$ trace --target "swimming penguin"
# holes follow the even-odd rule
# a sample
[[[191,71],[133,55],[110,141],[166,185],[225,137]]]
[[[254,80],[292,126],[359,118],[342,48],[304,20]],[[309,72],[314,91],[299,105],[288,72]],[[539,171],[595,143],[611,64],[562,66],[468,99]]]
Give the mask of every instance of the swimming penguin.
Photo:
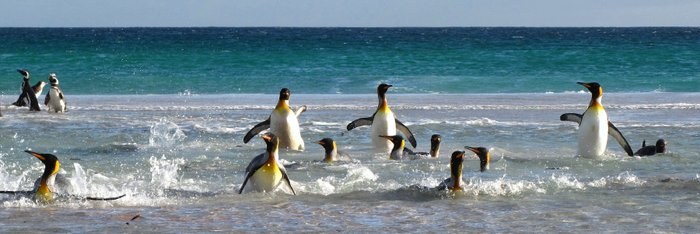
[[[400,135],[387,136],[385,135],[380,135],[379,137],[389,140],[392,144],[393,145],[392,149],[389,154],[389,159],[394,160],[402,160],[405,155],[409,154],[410,150],[405,148],[405,142],[404,138]]]
[[[59,174],[58,173],[60,169],[60,162],[56,156],[52,154],[42,154],[28,150],[24,151],[40,160],[44,165],[44,173],[36,180],[33,191],[0,191],[1,194],[30,195],[36,202],[45,204],[53,202],[58,195],[66,195],[64,194],[59,194],[65,191],[69,186],[70,182]],[[125,195],[107,198],[81,197],[71,196],[73,197],[88,200],[115,200],[124,197]]]
[[[479,157],[480,161],[480,172],[483,172],[489,169],[491,160],[490,153],[489,149],[488,149],[484,147],[473,147],[465,146],[465,148],[473,152]]]
[[[306,109],[306,106],[301,106],[295,113],[289,106],[289,101],[291,94],[290,90],[284,87],[280,92],[279,99],[277,105],[267,120],[257,124],[244,136],[244,143],[248,142],[256,135],[262,131],[269,128],[271,133],[275,134],[279,139],[279,145],[282,149],[287,148],[292,150],[303,151],[304,149],[304,142],[301,136],[298,118]]]
[[[430,154],[432,158],[437,158],[439,155],[441,139],[441,135],[437,134],[435,134],[431,136],[431,145]]]
[[[404,134],[414,148],[418,146],[413,135],[409,129],[395,117],[393,113],[390,109],[385,94],[392,85],[382,83],[377,87],[377,91],[379,102],[377,109],[373,115],[369,117],[357,119],[347,125],[347,130],[349,131],[357,127],[367,125],[371,125],[371,135],[374,148],[376,152],[389,152],[393,147],[393,143],[391,141],[378,136],[391,136],[396,135],[396,131],[397,129]]]
[[[462,180],[462,170],[464,158],[465,151],[453,151],[450,162],[450,177],[441,182],[436,189],[441,190],[462,191],[462,184],[466,184]]]
[[[273,192],[283,180],[289,187],[294,195],[296,194],[289,179],[285,168],[278,158],[279,138],[271,133],[267,133],[261,136],[266,144],[266,152],[255,157],[249,164],[246,169],[246,175],[243,183],[239,191],[241,195],[248,184],[249,190],[260,192]]]
[[[45,98],[44,104],[47,106],[49,111],[53,111],[57,113],[66,111],[66,104],[62,90],[60,89],[59,82],[54,73],[49,74],[49,79],[51,87]]]
[[[658,139],[655,145],[651,146],[646,146],[645,144],[645,140],[643,141],[642,146],[639,150],[635,152],[634,156],[650,156],[659,153],[665,153],[666,151],[666,141],[663,139]]]
[[[37,100],[37,94],[35,91],[34,87],[30,86],[29,79],[30,81],[30,75],[27,69],[18,70],[20,69],[16,70],[23,76],[23,82],[21,88],[21,93],[17,101],[12,104],[18,106],[29,106],[30,111],[41,111]],[[40,84],[44,82],[40,82],[36,85],[38,89],[39,88],[43,89],[43,85]]]
[[[321,145],[323,147],[325,151],[325,155],[323,161],[328,162],[333,162],[338,160],[338,155],[336,142],[333,139],[329,138],[323,138],[323,139],[317,142],[317,144]]]
[[[608,120],[608,116],[601,103],[603,91],[601,86],[597,83],[587,83],[577,82],[577,84],[584,86],[591,92],[591,100],[587,109],[583,114],[571,113],[565,113],[560,116],[560,121],[571,121],[579,124],[578,137],[578,155],[585,157],[598,157],[602,156],[607,146],[608,134],[614,137],[630,157],[634,154],[629,144],[620,131]]]

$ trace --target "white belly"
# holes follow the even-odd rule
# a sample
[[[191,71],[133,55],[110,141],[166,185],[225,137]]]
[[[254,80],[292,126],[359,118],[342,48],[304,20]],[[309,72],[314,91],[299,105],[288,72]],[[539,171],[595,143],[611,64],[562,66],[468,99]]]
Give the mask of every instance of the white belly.
[[[287,148],[300,151],[304,150],[304,143],[300,133],[300,129],[298,120],[294,112],[290,109],[284,109],[286,110],[276,111],[278,110],[273,111],[271,115],[270,126],[270,131],[274,134],[279,137],[280,142],[279,143],[280,148]]]
[[[372,133],[371,137],[375,152],[380,153],[389,153],[393,147],[393,143],[389,140],[379,137],[381,135],[391,136],[396,135],[396,127],[394,114],[390,111],[385,112],[379,111],[375,114],[371,127]]]
[[[61,99],[60,100],[59,93],[57,90],[52,88],[49,92],[50,97],[50,101],[48,104],[49,111],[60,112],[64,112],[65,108],[65,101]]]
[[[578,154],[583,157],[593,158],[602,156],[606,149],[608,137],[607,113],[603,110],[599,110],[597,111],[588,111],[583,117],[578,133]]]

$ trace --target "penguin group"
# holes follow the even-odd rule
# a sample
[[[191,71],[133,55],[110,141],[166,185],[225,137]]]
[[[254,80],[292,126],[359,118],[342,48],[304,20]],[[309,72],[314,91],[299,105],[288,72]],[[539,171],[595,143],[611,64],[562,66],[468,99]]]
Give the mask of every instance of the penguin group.
[[[41,109],[38,101],[47,83],[48,82],[40,81],[31,87],[30,80],[30,72],[25,69],[18,69],[17,71],[22,75],[23,79],[21,86],[19,98],[11,104],[18,107],[28,107],[30,111],[41,111]],[[63,92],[59,85],[59,81],[55,73],[50,73],[48,79],[50,88],[44,99],[44,105],[48,107],[48,112],[61,113],[67,111],[66,103]],[[0,112],[0,118],[2,115]]]
[[[250,142],[259,133],[266,146],[265,151],[253,158],[245,169],[243,182],[237,193],[252,192],[263,192],[270,193],[276,190],[281,184],[285,184],[291,194],[297,195],[284,164],[280,160],[280,150],[304,151],[305,145],[301,133],[299,117],[308,109],[305,105],[293,110],[290,106],[291,91],[286,87],[280,90],[276,106],[265,120],[252,126],[242,139],[244,143]],[[415,152],[406,146],[417,147],[416,138],[408,127],[396,118],[388,103],[387,92],[392,85],[382,83],[377,86],[378,105],[372,116],[355,119],[346,126],[347,132],[363,126],[369,126],[372,149],[378,154],[385,154],[389,160],[406,160],[434,159],[439,157],[442,136],[438,134],[431,135],[429,152]],[[565,113],[560,116],[560,121],[570,121],[578,124],[578,155],[582,157],[595,158],[603,155],[607,147],[608,134],[616,140],[628,155],[646,156],[666,152],[666,141],[661,139],[653,146],[646,146],[645,141],[640,149],[634,154],[628,141],[609,119],[602,103],[603,90],[601,84],[577,82],[590,91],[591,97],[588,107],[582,114],[574,113]],[[58,158],[51,154],[42,154],[31,151],[25,151],[41,161],[45,166],[44,172],[35,184],[34,190],[27,193],[33,196],[36,201],[49,204],[53,199],[61,180],[57,175],[60,165]],[[449,164],[450,177],[441,182],[435,189],[441,190],[460,191],[465,184],[462,180],[462,171],[466,150],[456,150],[452,152]],[[42,81],[31,87],[29,82],[30,76],[28,70],[17,70],[23,76],[22,91],[14,106],[29,106],[30,111],[40,111],[38,99],[46,83]],[[49,77],[50,90],[46,95],[44,103],[51,112],[66,112],[66,103],[56,75],[52,73]],[[337,143],[331,138],[324,138],[316,142],[323,147],[325,153],[322,161],[331,163],[347,157],[338,151]],[[479,172],[486,172],[489,168],[491,157],[489,148],[477,146],[465,146],[464,149],[471,151],[479,161]],[[114,200],[124,196],[112,198],[85,198],[89,200]],[[0,191],[12,194],[25,193],[20,191]]]
[[[244,143],[248,142],[256,135],[267,128],[271,129],[262,136],[267,146],[266,152],[255,157],[246,168],[244,181],[238,193],[246,191],[271,192],[284,182],[293,194],[296,194],[285,168],[279,161],[278,147],[299,151],[304,150],[304,143],[301,137],[298,116],[307,109],[305,105],[294,111],[289,107],[289,100],[292,92],[286,88],[282,88],[277,105],[269,117],[264,121],[252,127],[244,137]],[[389,106],[386,93],[392,85],[381,83],[377,88],[378,105],[374,113],[368,117],[359,118],[350,122],[345,129],[349,131],[362,126],[370,126],[370,137],[375,153],[386,154],[389,160],[417,159],[426,158],[438,158],[442,136],[435,134],[431,136],[431,143],[430,152],[415,152],[407,147],[407,142],[415,149],[418,144],[411,130],[403,123],[397,119]],[[629,143],[617,127],[610,121],[602,103],[603,90],[601,85],[595,82],[589,83],[577,82],[590,91],[591,97],[588,107],[582,114],[574,113],[565,113],[560,116],[560,121],[570,121],[578,124],[578,156],[588,158],[597,158],[603,156],[607,148],[608,135],[612,136],[620,145],[628,156],[635,156]],[[450,177],[444,180],[436,189],[458,191],[463,189],[462,172],[462,166],[465,156],[465,151],[457,150],[452,153],[450,160]],[[466,150],[473,152],[479,160],[479,172],[488,171],[491,160],[490,149],[483,147],[464,146]],[[338,160],[339,156],[336,142],[330,138],[325,138],[315,142],[324,148],[324,162],[333,162]],[[639,156],[652,155],[656,153],[664,153],[666,144],[664,140],[660,139],[655,146],[647,146],[643,143],[642,148],[635,154]]]

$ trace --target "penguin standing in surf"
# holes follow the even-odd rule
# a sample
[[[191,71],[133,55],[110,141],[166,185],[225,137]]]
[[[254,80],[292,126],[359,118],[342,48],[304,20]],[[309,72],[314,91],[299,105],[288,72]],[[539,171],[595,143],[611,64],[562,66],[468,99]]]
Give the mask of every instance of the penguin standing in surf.
[[[23,82],[21,88],[21,93],[17,101],[12,104],[18,106],[29,106],[30,111],[40,111],[39,104],[37,100],[37,93],[34,88],[29,84],[30,76],[29,71],[25,69],[17,70],[23,77]],[[37,91],[41,92],[43,88],[42,82],[37,83],[37,88],[41,88]]]
[[[394,114],[390,109],[386,97],[386,93],[392,85],[382,83],[377,88],[377,93],[379,101],[377,109],[372,116],[363,118],[356,119],[347,125],[347,130],[349,131],[357,127],[367,125],[371,125],[371,136],[375,152],[381,152],[383,153],[390,152],[394,145],[390,140],[380,136],[395,136],[397,129],[402,132],[414,148],[418,146],[417,145],[415,138],[409,129],[405,125],[395,118]]]
[[[583,114],[571,113],[565,113],[560,116],[560,121],[569,121],[579,123],[578,138],[578,155],[583,157],[594,158],[602,156],[607,148],[608,134],[614,137],[629,156],[633,156],[633,152],[631,147],[620,131],[608,120],[607,114],[602,105],[602,98],[603,90],[599,83],[587,83],[577,82],[577,84],[584,86],[591,92],[591,100],[587,109]]]
[[[257,124],[244,136],[244,143],[248,142],[256,135],[262,131],[269,128],[271,133],[275,134],[279,139],[280,143],[279,144],[280,148],[287,148],[292,150],[303,151],[304,149],[304,142],[301,136],[298,118],[306,109],[306,106],[299,107],[296,112],[291,109],[289,105],[289,100],[292,92],[287,88],[283,88],[280,92],[279,99],[277,105],[267,120]]]
[[[61,113],[66,111],[66,104],[62,90],[60,89],[59,82],[54,73],[49,74],[49,79],[51,87],[45,98],[44,104],[48,107],[49,111],[52,111],[56,113],[62,112]]]

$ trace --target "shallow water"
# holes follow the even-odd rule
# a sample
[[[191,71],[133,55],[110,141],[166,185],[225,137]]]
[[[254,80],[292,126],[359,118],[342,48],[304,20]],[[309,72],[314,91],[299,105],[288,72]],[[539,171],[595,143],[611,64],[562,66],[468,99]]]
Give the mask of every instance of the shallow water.
[[[257,137],[247,144],[242,143],[243,136],[250,127],[266,118],[276,102],[276,95],[173,95],[69,96],[69,112],[63,114],[29,113],[24,109],[3,106],[0,121],[0,190],[29,190],[44,168],[40,162],[22,151],[28,149],[56,154],[62,162],[62,172],[71,182],[70,193],[83,196],[111,196],[127,194],[123,199],[107,202],[71,200],[49,205],[39,205],[26,198],[0,195],[0,223],[6,232],[46,231],[65,232],[106,231],[110,232],[249,231],[400,231],[421,232],[441,230],[504,232],[574,232],[583,231],[606,232],[699,232],[700,154],[697,150],[700,137],[700,93],[606,93],[603,101],[610,118],[637,150],[645,138],[649,144],[662,137],[669,142],[669,153],[652,157],[628,157],[612,138],[605,159],[576,158],[576,125],[558,120],[560,113],[583,111],[591,95],[585,93],[531,94],[462,94],[446,95],[390,94],[388,98],[393,111],[416,135],[419,151],[427,151],[431,134],[440,133],[444,138],[439,159],[389,161],[387,156],[371,153],[367,126],[347,132],[344,126],[354,119],[371,115],[376,105],[376,95],[292,95],[291,106],[307,105],[309,109],[300,119],[307,150],[303,152],[281,152],[281,158],[289,165],[288,173],[299,196],[293,196],[280,191],[274,194],[237,194],[245,167],[252,158],[263,151],[264,143]],[[448,158],[452,151],[462,149],[465,145],[491,147],[494,160],[490,170],[480,174],[476,157],[470,154],[465,162],[466,190],[459,195],[429,190],[449,175]],[[322,158],[322,148],[313,142],[331,136],[352,159],[330,165],[316,161]],[[0,96],[0,103],[10,103],[14,96]]]

